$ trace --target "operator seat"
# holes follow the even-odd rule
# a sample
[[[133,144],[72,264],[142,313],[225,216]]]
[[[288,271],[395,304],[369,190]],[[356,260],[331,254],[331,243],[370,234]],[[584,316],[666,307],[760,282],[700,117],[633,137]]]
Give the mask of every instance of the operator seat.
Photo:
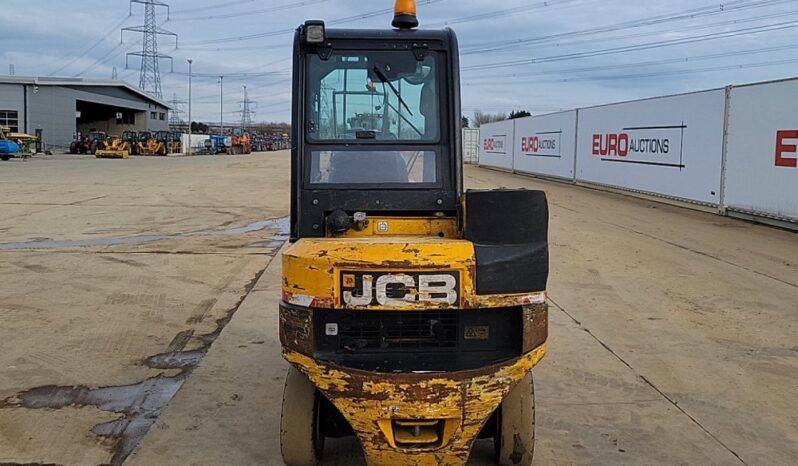
[[[408,183],[408,177],[407,166],[403,158],[399,153],[391,151],[348,151],[334,153],[330,161],[330,168],[329,183],[342,184]]]

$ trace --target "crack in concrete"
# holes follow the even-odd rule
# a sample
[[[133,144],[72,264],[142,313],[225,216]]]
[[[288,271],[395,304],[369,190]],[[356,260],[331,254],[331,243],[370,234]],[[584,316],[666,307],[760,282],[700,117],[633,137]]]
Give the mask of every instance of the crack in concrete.
[[[650,387],[669,403],[703,431],[717,443],[736,458],[743,465],[749,465],[740,456],[684,409],[674,400],[643,375],[638,372],[634,367],[611,348],[599,338],[589,329],[585,326],[549,296],[549,301],[575,323],[605,349],[629,369],[647,385]]]
[[[679,248],[717,261],[761,276],[794,287],[798,288],[798,284],[787,281],[759,271],[721,258],[705,252],[686,246],[643,232],[627,227],[609,222],[605,223],[627,231]]]

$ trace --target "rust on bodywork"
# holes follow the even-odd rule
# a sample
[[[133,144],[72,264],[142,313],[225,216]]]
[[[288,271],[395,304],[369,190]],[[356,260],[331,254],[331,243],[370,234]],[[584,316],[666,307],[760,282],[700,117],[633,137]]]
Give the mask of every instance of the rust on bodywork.
[[[284,357],[309,377],[312,381],[337,408],[355,430],[369,466],[398,465],[462,465],[466,463],[472,445],[487,420],[509,392],[545,354],[545,344],[518,359],[502,365],[454,373],[441,373],[377,374],[325,365],[292,350],[284,350]],[[455,427],[443,445],[428,449],[405,449],[392,447],[380,425],[394,420],[451,420]]]
[[[306,355],[313,355],[313,337],[312,314],[311,310],[295,307],[290,307],[281,305],[279,311],[279,328],[280,340],[283,347],[289,348]]]
[[[478,295],[475,288],[477,268],[473,243],[462,239],[418,236],[370,236],[364,237],[302,239],[290,246],[283,254],[283,303],[280,309],[280,334],[284,358],[308,376],[312,382],[338,409],[357,435],[369,465],[461,465],[466,463],[472,445],[487,421],[509,392],[545,354],[548,331],[548,317],[545,291],[502,295]],[[520,357],[502,364],[470,371],[422,373],[372,373],[339,366],[314,358],[314,332],[312,315],[315,310],[401,311],[469,310],[490,311],[520,307],[522,334]],[[344,275],[351,281],[357,273],[406,275],[458,273],[456,302],[425,300],[419,288],[405,288],[405,301],[393,299],[389,305],[372,304],[363,306],[347,304],[342,297]],[[441,427],[434,443],[407,446],[396,433],[398,424],[433,423]]]
[[[524,353],[540,346],[546,342],[548,337],[548,303],[523,305],[523,342],[522,346]]]

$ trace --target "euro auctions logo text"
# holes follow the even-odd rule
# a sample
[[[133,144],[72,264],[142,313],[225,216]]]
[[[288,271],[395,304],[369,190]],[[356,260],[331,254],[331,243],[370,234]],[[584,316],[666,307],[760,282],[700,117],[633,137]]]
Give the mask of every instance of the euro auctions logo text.
[[[522,137],[521,142],[521,148],[523,153],[536,154],[548,151],[557,151],[557,139],[553,138],[545,138],[537,136],[532,136],[530,137]]]
[[[795,142],[798,142],[798,130],[783,130],[777,131],[776,142],[775,167],[798,168],[798,147]],[[792,140],[792,144],[788,142]]]
[[[483,140],[483,147],[486,152],[499,153],[506,153],[506,136],[503,135],[495,136],[488,137]]]
[[[625,157],[631,154],[660,154],[667,155],[670,151],[671,142],[669,138],[636,138],[632,137],[627,133],[611,133],[607,134],[594,134],[592,140],[592,154],[596,156]]]

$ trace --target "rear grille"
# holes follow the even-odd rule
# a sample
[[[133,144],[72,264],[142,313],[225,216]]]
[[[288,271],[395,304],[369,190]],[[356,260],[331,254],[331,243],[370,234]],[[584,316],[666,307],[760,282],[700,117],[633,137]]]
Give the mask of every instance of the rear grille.
[[[352,313],[339,321],[339,348],[351,351],[373,350],[372,351],[416,349],[453,348],[457,346],[458,322],[456,312],[450,311],[438,312],[362,312]]]
[[[521,356],[522,326],[521,308],[503,309],[404,311],[381,311],[313,310],[313,321],[316,358],[337,364],[368,370],[391,371],[440,370],[461,370],[466,366],[478,367]]]

